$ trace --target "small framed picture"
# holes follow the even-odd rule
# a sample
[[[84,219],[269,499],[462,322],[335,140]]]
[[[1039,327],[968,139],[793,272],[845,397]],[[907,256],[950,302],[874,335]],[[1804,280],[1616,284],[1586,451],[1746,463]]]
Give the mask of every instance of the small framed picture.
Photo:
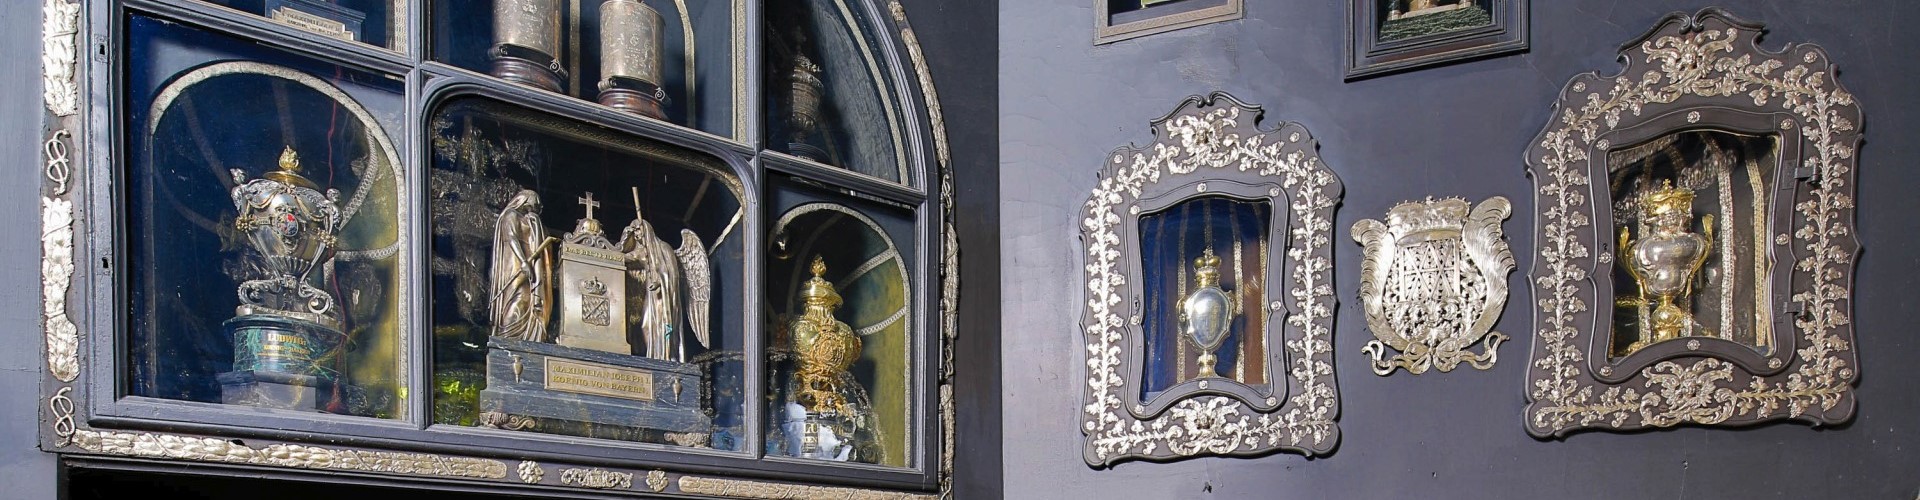
[[[1243,16],[1243,0],[1093,0],[1096,26],[1094,44],[1099,45],[1144,36],[1224,21],[1239,19]]]
[[[1465,60],[1525,51],[1528,46],[1528,0],[1350,0],[1349,14],[1350,22],[1346,79],[1350,81],[1390,73]]]

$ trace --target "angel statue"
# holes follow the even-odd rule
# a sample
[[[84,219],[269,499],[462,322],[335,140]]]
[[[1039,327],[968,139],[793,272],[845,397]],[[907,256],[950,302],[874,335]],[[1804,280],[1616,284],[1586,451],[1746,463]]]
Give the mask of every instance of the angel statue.
[[[647,357],[660,360],[686,361],[685,343],[680,336],[689,330],[702,347],[709,345],[711,283],[712,277],[705,247],[697,234],[690,230],[681,229],[681,244],[677,249],[670,247],[657,235],[641,213],[638,192],[634,189],[636,219],[623,230],[619,247],[626,257],[629,286],[629,323],[637,325],[642,334]],[[684,302],[685,322],[679,321]]]
[[[539,342],[547,341],[547,326],[552,300],[552,260],[551,249],[558,239],[548,236],[540,218],[541,205],[537,193],[531,190],[523,190],[512,197],[496,221],[491,272],[491,319],[493,336]]]

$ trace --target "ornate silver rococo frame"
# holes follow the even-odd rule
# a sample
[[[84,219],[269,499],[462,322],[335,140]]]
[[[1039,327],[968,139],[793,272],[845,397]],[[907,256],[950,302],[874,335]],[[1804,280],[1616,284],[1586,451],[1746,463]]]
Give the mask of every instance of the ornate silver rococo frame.
[[[1693,15],[1674,13],[1620,50],[1626,67],[1617,77],[1589,73],[1572,78],[1556,102],[1551,122],[1534,142],[1525,159],[1536,187],[1537,251],[1530,275],[1536,303],[1536,335],[1528,378],[1526,429],[1536,437],[1562,436],[1578,429],[1626,430],[1687,424],[1740,425],[1790,418],[1818,425],[1849,421],[1856,406],[1852,387],[1858,376],[1851,312],[1852,277],[1859,246],[1854,234],[1853,185],[1861,112],[1852,95],[1839,86],[1825,51],[1812,44],[1793,45],[1780,52],[1765,51],[1755,43],[1765,29],[1711,7]],[[1611,191],[1591,187],[1606,182],[1606,151],[1668,133],[1700,129],[1779,136],[1771,225],[1773,336],[1779,346],[1771,356],[1729,341],[1704,336],[1655,344],[1618,360],[1609,360],[1606,352],[1612,318],[1594,311],[1611,309],[1613,243]]]
[[[642,495],[655,494],[762,500],[832,499],[885,500],[930,500],[952,497],[956,422],[954,345],[958,338],[959,264],[951,158],[942,109],[920,44],[899,0],[887,0],[884,5],[893,20],[926,103],[940,188],[939,322],[941,354],[938,388],[941,451],[937,465],[938,493],[924,493],[732,478],[662,470],[590,468],[504,458],[424,453],[258,439],[242,440],[210,435],[91,428],[83,405],[90,387],[77,381],[89,365],[82,356],[83,334],[70,315],[86,313],[98,304],[72,303],[77,234],[91,219],[74,205],[86,200],[84,177],[74,179],[75,168],[88,169],[88,157],[76,145],[86,144],[87,120],[110,118],[82,114],[86,99],[81,90],[88,82],[78,43],[86,13],[85,0],[43,0],[43,119],[41,272],[46,364],[41,419],[46,427],[40,448],[55,453],[371,474],[384,476],[569,487]]]
[[[1342,184],[1317,155],[1317,143],[1300,123],[1284,122],[1268,132],[1255,127],[1263,110],[1218,91],[1208,97],[1190,96],[1169,114],[1151,122],[1158,141],[1144,148],[1122,147],[1107,156],[1098,184],[1085,204],[1081,240],[1085,250],[1086,306],[1082,323],[1086,347],[1086,389],[1082,420],[1085,461],[1099,468],[1127,459],[1169,460],[1204,455],[1257,455],[1285,449],[1315,456],[1330,452],[1338,440],[1338,398],[1331,358],[1333,313],[1331,236],[1333,211],[1342,196]],[[1271,241],[1286,251],[1274,251],[1271,283],[1263,302],[1270,319],[1263,334],[1269,350],[1269,387],[1261,390],[1222,377],[1193,380],[1174,386],[1151,401],[1140,402],[1144,351],[1141,305],[1145,293],[1139,281],[1138,222],[1146,204],[1163,207],[1182,200],[1213,194],[1270,201],[1275,210]]]

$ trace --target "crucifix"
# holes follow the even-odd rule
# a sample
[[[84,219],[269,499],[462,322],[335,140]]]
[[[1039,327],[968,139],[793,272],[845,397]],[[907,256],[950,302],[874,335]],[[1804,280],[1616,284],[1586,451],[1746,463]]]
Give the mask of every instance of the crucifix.
[[[578,203],[586,207],[586,219],[594,219],[593,213],[594,209],[600,206],[600,202],[594,200],[592,192],[587,192],[584,197],[578,198]]]

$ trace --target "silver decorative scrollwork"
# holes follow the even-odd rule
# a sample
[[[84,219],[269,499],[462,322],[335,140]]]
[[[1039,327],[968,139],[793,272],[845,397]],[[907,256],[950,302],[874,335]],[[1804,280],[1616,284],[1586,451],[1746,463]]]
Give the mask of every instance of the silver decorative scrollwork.
[[[1531,275],[1536,301],[1536,336],[1529,373],[1527,429],[1533,436],[1553,436],[1584,428],[1624,430],[1685,424],[1740,425],[1786,418],[1827,425],[1850,420],[1855,405],[1852,385],[1858,376],[1851,312],[1851,277],[1859,245],[1853,233],[1854,175],[1861,111],[1852,94],[1840,87],[1824,50],[1812,44],[1791,45],[1779,52],[1763,50],[1756,43],[1764,28],[1709,8],[1695,15],[1674,14],[1622,50],[1627,66],[1619,76],[1605,77],[1590,73],[1575,77],[1562,93],[1549,124],[1526,156],[1536,185],[1539,248]],[[1783,157],[1778,219],[1772,223],[1775,265],[1787,278],[1774,314],[1789,314],[1772,322],[1775,329],[1789,329],[1792,348],[1781,350],[1788,362],[1774,359],[1749,367],[1700,350],[1713,345],[1694,338],[1634,372],[1615,374],[1610,366],[1591,367],[1606,356],[1607,317],[1614,298],[1597,294],[1599,279],[1611,283],[1611,225],[1605,217],[1609,194],[1591,187],[1603,175],[1611,134],[1654,122],[1678,129],[1711,128],[1742,115],[1764,117],[1790,147],[1779,150],[1798,154]]]
[[[67,298],[75,268],[73,257],[74,222],[72,201],[57,194],[42,197],[42,258],[41,265],[43,304],[43,315],[49,373],[61,382],[70,383],[77,378],[79,367],[78,357],[79,341],[78,328],[69,316]],[[49,158],[49,170],[56,161],[65,162],[65,158]],[[58,141],[65,131],[55,132],[54,140]]]
[[[1503,237],[1501,224],[1512,212],[1507,198],[1495,196],[1470,209],[1467,200],[1455,198],[1402,203],[1391,208],[1385,222],[1369,219],[1354,224],[1352,237],[1364,247],[1360,296],[1369,327],[1376,338],[1364,347],[1376,375],[1386,376],[1402,368],[1415,375],[1434,369],[1447,373],[1464,361],[1483,371],[1496,364],[1499,345],[1509,337],[1493,330],[1507,299],[1506,277],[1514,268],[1514,259]],[[1484,338],[1484,350],[1476,354],[1467,349]],[[1389,348],[1400,353],[1387,357]]]
[[[1316,155],[1317,142],[1297,123],[1283,123],[1270,132],[1254,127],[1261,111],[1222,92],[1207,97],[1193,96],[1154,124],[1159,141],[1144,149],[1123,148],[1111,155],[1086,206],[1082,226],[1085,261],[1086,308],[1082,323],[1086,344],[1086,396],[1082,419],[1085,461],[1098,468],[1126,458],[1171,459],[1207,454],[1250,455],[1285,449],[1310,454],[1329,453],[1338,439],[1338,399],[1331,359],[1333,297],[1330,272],[1332,212],[1341,195],[1341,183]],[[1200,380],[1197,393],[1171,403],[1163,413],[1143,418],[1129,400],[1137,397],[1140,374],[1129,370],[1127,362],[1141,358],[1136,304],[1130,303],[1138,278],[1126,270],[1139,251],[1127,246],[1139,214],[1131,209],[1147,191],[1171,189],[1192,182],[1219,178],[1235,179],[1221,183],[1272,183],[1276,229],[1285,233],[1280,275],[1287,286],[1275,285],[1266,313],[1285,318],[1256,333],[1285,351],[1271,358],[1276,366],[1273,387],[1284,383],[1285,405],[1276,396],[1257,403],[1219,392],[1222,386],[1237,385],[1231,380]]]
[[[75,66],[78,49],[76,43],[79,26],[81,5],[65,0],[46,0],[44,6],[42,63],[43,67],[44,100],[47,109],[57,117],[71,116],[78,112],[78,85],[75,79]]]
[[[64,389],[52,399],[56,420],[55,432],[63,442],[92,453],[117,456],[307,469],[363,472],[399,475],[480,479],[505,479],[508,472],[507,463],[498,460],[444,455],[329,448],[286,443],[277,443],[256,448],[248,446],[237,440],[162,433],[102,431],[71,426],[72,406],[70,400],[63,405],[68,389]],[[68,422],[65,428],[59,422]]]
[[[573,468],[561,469],[560,478],[561,482],[566,485],[597,489],[628,489],[632,488],[633,473],[612,471],[603,469]]]
[[[941,418],[940,490],[943,497],[951,496],[956,434],[955,404],[953,394],[956,366],[953,360],[957,332],[959,283],[959,244],[956,229],[955,208],[956,204],[950,154],[942,106],[921,47],[903,6],[898,0],[889,0],[888,9],[897,27],[921,89],[932,130],[935,158],[938,169],[940,190],[942,253],[940,271],[940,311],[941,349],[939,414]]]

